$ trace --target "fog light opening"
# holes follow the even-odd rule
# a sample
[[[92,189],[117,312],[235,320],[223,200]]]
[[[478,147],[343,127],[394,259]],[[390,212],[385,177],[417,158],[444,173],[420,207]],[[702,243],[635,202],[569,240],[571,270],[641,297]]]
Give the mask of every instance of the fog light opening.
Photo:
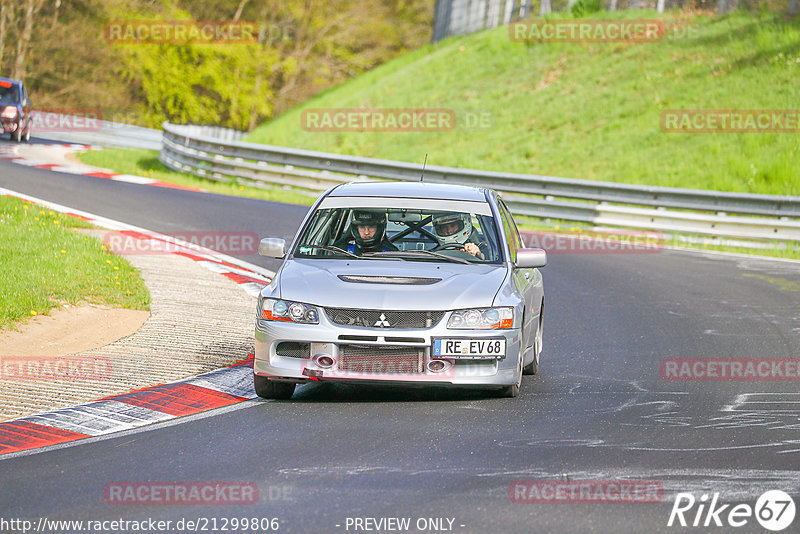
[[[319,367],[324,368],[330,368],[334,366],[335,361],[332,356],[328,355],[315,355],[314,360]]]
[[[439,373],[444,371],[448,369],[451,364],[447,361],[443,360],[432,360],[427,363],[427,367],[428,371],[435,373]]]

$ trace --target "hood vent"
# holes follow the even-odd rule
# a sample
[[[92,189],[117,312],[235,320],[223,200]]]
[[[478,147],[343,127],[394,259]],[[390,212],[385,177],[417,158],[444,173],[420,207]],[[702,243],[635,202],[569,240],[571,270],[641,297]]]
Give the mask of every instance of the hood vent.
[[[404,277],[396,276],[380,276],[358,275],[338,275],[338,278],[346,282],[357,283],[385,284],[406,285],[430,285],[441,281],[441,278]]]

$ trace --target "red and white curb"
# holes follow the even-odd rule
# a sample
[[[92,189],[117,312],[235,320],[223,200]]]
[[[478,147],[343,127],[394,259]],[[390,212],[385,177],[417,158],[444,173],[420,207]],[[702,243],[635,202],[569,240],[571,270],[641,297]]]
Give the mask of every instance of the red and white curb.
[[[148,185],[160,187],[193,191],[201,191],[201,189],[192,187],[178,185],[151,178],[99,170],[86,165],[65,165],[60,162],[55,162],[37,158],[29,158],[19,154],[19,145],[0,146],[0,159],[16,164],[50,170],[57,172],[100,178],[143,185]],[[103,147],[79,144],[64,144],[59,146],[74,152],[82,152],[88,150],[97,150]],[[54,145],[26,145],[26,147],[50,147]]]
[[[251,354],[247,359],[221,369],[172,383],[148,387],[125,394],[116,395],[81,405],[0,423],[0,456],[127,430],[173,418],[189,415],[242,402],[256,397],[252,384],[252,370],[253,358]],[[98,226],[122,232],[129,236],[155,243],[151,248],[165,250],[160,245],[168,243],[170,252],[193,260],[201,265],[234,281],[250,295],[256,296],[275,274],[271,271],[185,241],[100,216],[67,207],[0,187],[0,195],[16,197],[68,215],[80,218]]]
[[[252,371],[253,359],[251,354],[247,359],[224,368],[172,383],[148,387],[125,394],[115,395],[77,406],[0,423],[0,455],[20,452],[128,430],[171,419],[227,406],[256,398],[252,384]]]

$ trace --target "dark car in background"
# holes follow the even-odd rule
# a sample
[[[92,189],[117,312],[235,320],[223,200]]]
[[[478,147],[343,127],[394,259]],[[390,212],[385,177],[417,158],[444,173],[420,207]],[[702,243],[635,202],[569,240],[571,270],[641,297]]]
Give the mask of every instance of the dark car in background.
[[[32,103],[28,97],[27,89],[21,81],[0,77],[0,133],[9,133],[11,139],[17,142],[30,141],[32,121],[31,110]]]

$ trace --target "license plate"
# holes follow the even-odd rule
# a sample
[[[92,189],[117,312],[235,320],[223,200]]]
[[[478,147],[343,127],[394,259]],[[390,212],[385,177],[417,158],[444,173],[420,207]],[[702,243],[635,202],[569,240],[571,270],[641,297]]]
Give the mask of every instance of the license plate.
[[[456,338],[440,338],[434,340],[433,355],[437,356],[471,358],[501,358],[505,357],[506,345],[506,339],[478,339]]]

